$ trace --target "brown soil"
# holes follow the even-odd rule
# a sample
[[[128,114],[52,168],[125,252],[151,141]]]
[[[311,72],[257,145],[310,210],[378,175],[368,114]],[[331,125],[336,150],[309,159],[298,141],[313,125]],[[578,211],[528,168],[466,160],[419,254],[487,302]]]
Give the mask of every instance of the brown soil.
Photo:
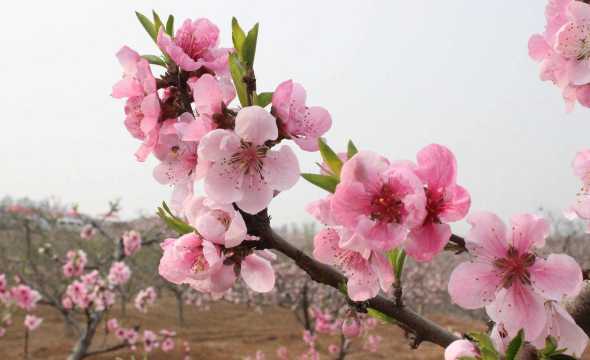
[[[214,303],[210,311],[200,311],[191,307],[186,308],[187,327],[179,328],[175,316],[175,302],[171,299],[164,299],[146,315],[129,308],[127,317],[119,321],[125,326],[142,325],[142,329],[159,330],[163,328],[177,330],[179,340],[187,340],[191,345],[191,359],[242,359],[248,355],[253,356],[258,349],[264,351],[269,359],[275,359],[276,348],[283,345],[288,348],[291,355],[299,354],[305,349],[301,340],[302,330],[291,311],[278,308],[266,309],[262,315],[242,305],[234,305],[226,303]],[[384,324],[379,326],[376,332],[383,337],[379,353],[360,352],[358,343],[352,349],[349,359],[442,359],[442,348],[431,344],[422,344],[418,350],[411,350],[400,329],[394,326]],[[52,308],[42,307],[36,312],[44,317],[44,323],[31,337],[30,350],[30,359],[64,359],[71,348],[73,339],[65,334],[63,322]],[[22,315],[14,317],[15,324],[8,331],[4,338],[0,338],[0,359],[23,359]],[[483,324],[464,319],[460,319],[446,316],[432,316],[432,319],[454,331],[471,331],[486,328]],[[178,340],[176,351],[166,354],[158,350],[149,355],[149,359],[183,359]],[[129,350],[124,350],[93,357],[91,359],[131,359],[133,353]],[[114,338],[104,338],[104,331],[100,330],[95,339],[93,349],[99,348],[104,344],[114,344]],[[319,348],[322,354],[326,354],[327,345],[334,340],[324,336],[320,338]],[[588,351],[583,359],[590,360],[590,352]],[[113,311],[117,316],[120,311]]]

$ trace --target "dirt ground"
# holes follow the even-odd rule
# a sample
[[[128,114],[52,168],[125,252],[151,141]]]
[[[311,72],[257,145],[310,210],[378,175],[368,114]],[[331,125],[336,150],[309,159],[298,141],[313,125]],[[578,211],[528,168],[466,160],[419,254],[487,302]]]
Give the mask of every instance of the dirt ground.
[[[175,306],[172,299],[164,299],[146,315],[138,313],[134,308],[129,310],[126,318],[119,318],[124,327],[142,324],[142,329],[159,330],[163,328],[177,330],[179,339],[186,340],[191,344],[191,359],[242,359],[248,355],[254,355],[257,350],[265,351],[268,359],[275,359],[276,349],[282,345],[287,347],[291,355],[300,354],[304,349],[301,339],[301,327],[289,310],[277,308],[267,309],[262,315],[245,306],[222,303],[214,303],[210,311],[199,311],[189,306],[186,310],[187,325],[183,328],[178,327],[175,315]],[[53,309],[41,307],[37,312],[44,317],[44,322],[31,338],[30,347],[30,359],[65,359],[74,340],[65,335],[63,322]],[[375,331],[384,338],[379,353],[373,354],[359,351],[359,345],[354,346],[348,359],[442,359],[442,349],[432,344],[422,344],[418,350],[411,350],[404,338],[401,330],[394,326],[383,324]],[[15,316],[15,324],[0,341],[0,359],[23,359],[22,316]],[[464,319],[451,318],[446,316],[432,316],[432,319],[454,331],[484,329],[484,325]],[[183,359],[178,347],[173,353],[164,353],[158,350],[149,355],[149,359]],[[131,359],[133,353],[127,349],[117,352],[95,357],[91,359]],[[104,344],[113,344],[113,338],[104,338],[104,331],[100,330],[95,338],[94,349]],[[324,355],[330,340],[324,336],[319,341],[320,352]],[[584,359],[590,360],[590,354],[587,350]],[[332,357],[321,356],[327,360]],[[113,311],[117,316],[119,311]]]

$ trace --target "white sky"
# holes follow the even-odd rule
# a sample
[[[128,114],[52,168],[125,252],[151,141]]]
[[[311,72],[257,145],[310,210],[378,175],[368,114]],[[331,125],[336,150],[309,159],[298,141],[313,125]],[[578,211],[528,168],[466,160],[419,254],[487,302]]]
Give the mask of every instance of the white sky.
[[[0,142],[0,196],[41,198],[54,194],[66,202],[79,202],[84,212],[97,213],[105,209],[107,200],[121,196],[126,216],[152,211],[160,202],[169,198],[170,189],[157,184],[150,176],[155,160],[145,164],[137,163],[132,155],[139,144],[123,128],[123,102],[110,98],[111,85],[120,78],[121,70],[113,54],[125,44],[143,53],[155,53],[155,47],[136,20],[133,10],[149,13],[153,7],[162,15],[174,13],[178,23],[187,18],[207,17],[220,26],[223,46],[231,46],[230,21],[234,14],[245,27],[261,22],[255,68],[260,90],[272,91],[279,82],[291,78],[303,84],[308,92],[308,104],[325,106],[333,116],[333,129],[327,134],[331,145],[343,144],[352,137],[360,149],[372,149],[394,159],[413,159],[417,150],[434,141],[449,146],[458,157],[460,182],[472,192],[473,210],[492,210],[506,217],[516,212],[533,211],[540,205],[560,212],[574,197],[579,185],[569,166],[577,150],[589,145],[590,110],[581,108],[567,115],[557,88],[538,79],[538,67],[527,55],[527,37],[543,29],[545,1],[469,1],[465,0],[363,1],[190,1],[92,1],[11,2],[3,17],[1,69],[2,135]],[[276,198],[271,207],[275,223],[310,221],[303,209],[305,204],[323,193],[301,180],[294,189]],[[300,153],[301,169],[312,171],[318,155]]]

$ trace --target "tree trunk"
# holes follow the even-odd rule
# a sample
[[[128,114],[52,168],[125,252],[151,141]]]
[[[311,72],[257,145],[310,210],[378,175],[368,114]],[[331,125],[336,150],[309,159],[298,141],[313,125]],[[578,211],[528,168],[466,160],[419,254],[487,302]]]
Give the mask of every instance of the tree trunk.
[[[87,315],[87,322],[86,327],[83,331],[79,339],[68,358],[68,360],[80,360],[84,358],[87,354],[89,350],[91,345],[98,326],[102,319],[104,312],[98,312]]]
[[[184,311],[184,303],[182,297],[182,292],[180,291],[175,291],[174,293],[176,298],[177,306],[177,315],[178,321],[180,326],[183,327],[185,326]]]

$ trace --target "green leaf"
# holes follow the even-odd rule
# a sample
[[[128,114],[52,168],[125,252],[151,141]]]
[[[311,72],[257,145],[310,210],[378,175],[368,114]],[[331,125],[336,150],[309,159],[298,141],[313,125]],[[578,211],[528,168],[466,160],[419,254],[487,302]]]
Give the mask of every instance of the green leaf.
[[[255,56],[256,50],[257,40],[259,25],[257,22],[252,29],[248,33],[244,41],[243,46],[241,53],[242,53],[242,58],[247,68],[252,68],[254,63]]]
[[[235,17],[232,17],[232,39],[234,46],[235,49],[241,59],[243,59],[242,52],[243,45],[246,38],[246,36],[243,30]]]
[[[166,62],[161,58],[155,55],[142,55],[143,58],[147,60],[151,64],[157,65],[165,67],[167,66]]]
[[[257,94],[256,101],[256,105],[257,105],[264,108],[265,107],[272,102],[272,100],[273,92],[262,92],[264,93]]]
[[[457,359],[459,360],[477,360],[477,358],[469,356],[462,356]]]
[[[334,193],[337,185],[338,185],[339,181],[338,179],[332,176],[328,176],[316,174],[308,173],[302,173],[301,175],[304,179],[313,184],[329,192]]]
[[[347,286],[346,282],[342,281],[344,282],[340,282],[338,288],[341,293],[345,295],[347,295]]]
[[[163,24],[158,14],[153,10],[152,9],[152,13],[154,21],[154,27],[156,34],[156,40],[157,38],[157,34],[159,33],[160,29],[163,25]]]
[[[172,37],[173,35],[174,37],[174,17],[173,15],[169,15],[167,20],[165,28],[165,32]]]
[[[155,29],[154,25],[147,17],[140,13],[136,11],[135,13],[139,21],[151,38],[155,41],[157,41],[157,32]]]
[[[484,333],[469,333],[468,335],[478,343],[478,347],[480,351],[482,360],[498,360],[500,357],[494,346],[492,341],[488,335]]]
[[[354,155],[358,153],[358,150],[352,140],[349,140],[348,142],[347,151],[347,155],[348,159],[352,158]]]
[[[229,60],[230,70],[235,88],[238,95],[239,100],[242,107],[248,106],[248,102],[246,85],[243,80],[245,73],[245,71],[237,54],[231,53],[229,56]]]
[[[396,279],[401,279],[402,273],[406,258],[406,252],[402,249],[396,248],[396,249],[386,252],[386,254],[392,266]]]
[[[521,329],[517,334],[510,342],[507,348],[505,358],[507,360],[514,360],[516,357],[522,346],[524,342],[524,331]]]
[[[163,202],[161,207],[159,207],[157,213],[160,218],[165,222],[167,226],[181,235],[196,231],[193,227],[174,215],[169,208],[165,202]]]
[[[397,324],[397,321],[389,316],[377,310],[372,308],[368,308],[367,310],[367,314],[372,317],[383,321],[392,324]]]
[[[320,153],[324,161],[332,171],[339,180],[340,173],[343,165],[342,160],[338,156],[326,143],[324,139],[320,138],[318,139],[319,149]]]
[[[555,354],[550,356],[549,359],[554,360],[578,360],[574,357],[566,354],[561,354],[561,353],[559,354]]]

